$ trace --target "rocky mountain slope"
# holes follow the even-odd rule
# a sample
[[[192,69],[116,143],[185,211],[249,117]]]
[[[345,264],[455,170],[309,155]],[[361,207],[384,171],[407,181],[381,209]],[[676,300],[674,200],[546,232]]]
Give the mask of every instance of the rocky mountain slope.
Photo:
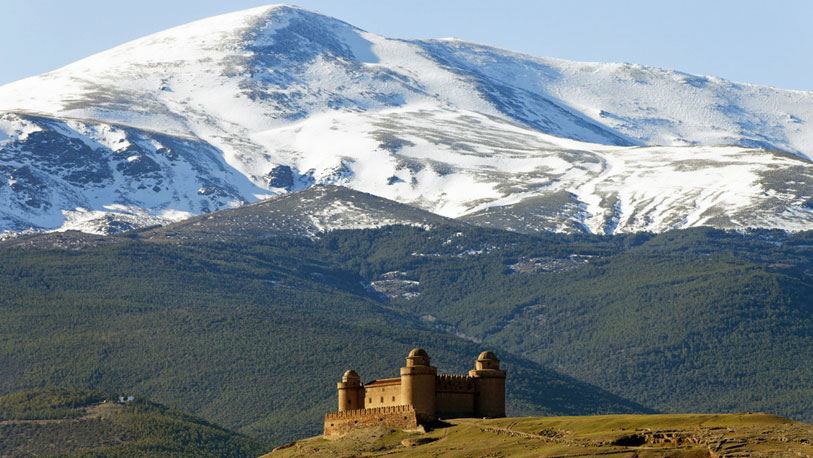
[[[322,184],[339,184],[441,214],[481,224],[530,232],[544,230],[613,233],[709,225],[728,228],[755,226],[799,230],[813,227],[813,93],[773,89],[628,64],[583,63],[533,57],[455,40],[397,40],[375,35],[338,20],[291,6],[268,6],[202,20],[131,42],[48,73],[0,87],[0,230],[72,228],[101,233],[168,222]]]
[[[300,192],[284,194],[253,204],[203,215],[169,225],[144,230],[137,236],[150,240],[214,241],[235,240],[278,235],[292,237],[315,237],[329,230],[356,229],[366,229],[392,225],[415,226],[429,228],[439,225],[448,226],[465,226],[465,223],[442,217],[420,209],[340,186],[319,185]]]

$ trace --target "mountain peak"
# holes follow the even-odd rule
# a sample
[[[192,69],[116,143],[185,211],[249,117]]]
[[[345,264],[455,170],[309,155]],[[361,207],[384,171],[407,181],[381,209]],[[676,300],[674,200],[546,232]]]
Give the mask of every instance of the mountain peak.
[[[49,73],[0,87],[0,150],[0,230],[79,228],[114,214],[112,224],[164,223],[322,184],[342,185],[449,217],[468,217],[485,225],[497,220],[516,230],[581,230],[604,233],[711,225],[735,229],[753,224],[797,230],[810,227],[811,152],[813,148],[813,94],[735,84],[724,80],[628,64],[598,64],[539,58],[457,40],[396,40],[372,34],[334,18],[289,5],[271,5],[197,21],[127,43]]]

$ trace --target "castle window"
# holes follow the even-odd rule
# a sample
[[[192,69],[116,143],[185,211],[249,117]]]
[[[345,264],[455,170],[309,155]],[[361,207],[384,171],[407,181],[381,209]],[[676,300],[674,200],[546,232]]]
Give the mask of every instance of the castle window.
[[[368,402],[371,403],[372,403],[372,398],[368,398]]]
[[[392,399],[393,403],[395,400],[395,396],[393,396]]]
[[[380,401],[382,403],[384,402],[384,398],[385,397],[381,396]]]

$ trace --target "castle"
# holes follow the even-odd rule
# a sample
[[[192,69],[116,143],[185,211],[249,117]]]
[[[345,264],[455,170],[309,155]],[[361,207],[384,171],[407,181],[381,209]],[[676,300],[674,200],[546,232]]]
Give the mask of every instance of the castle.
[[[493,352],[483,351],[476,359],[475,368],[466,375],[446,375],[437,373],[437,368],[430,365],[430,358],[425,350],[417,348],[410,351],[406,359],[406,365],[400,369],[400,377],[374,380],[363,385],[359,375],[353,370],[346,371],[337,385],[338,395],[338,411],[326,414],[324,424],[324,436],[340,436],[358,428],[381,426],[400,429],[413,429],[441,418],[466,417],[505,417],[505,388],[506,372],[500,369],[500,361]]]

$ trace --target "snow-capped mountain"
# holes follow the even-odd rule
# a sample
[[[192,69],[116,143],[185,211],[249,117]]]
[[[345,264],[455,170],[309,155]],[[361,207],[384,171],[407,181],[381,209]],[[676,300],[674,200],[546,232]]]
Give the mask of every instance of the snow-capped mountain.
[[[295,7],[269,6],[210,18],[139,39],[49,73],[0,86],[0,230],[72,228],[100,232],[173,221],[323,184],[337,184],[470,222],[524,231],[553,230],[607,233],[707,225],[737,228],[750,226],[813,229],[813,92],[780,90],[628,64],[582,63],[532,57],[454,40],[396,40],[375,35],[338,20]]]

